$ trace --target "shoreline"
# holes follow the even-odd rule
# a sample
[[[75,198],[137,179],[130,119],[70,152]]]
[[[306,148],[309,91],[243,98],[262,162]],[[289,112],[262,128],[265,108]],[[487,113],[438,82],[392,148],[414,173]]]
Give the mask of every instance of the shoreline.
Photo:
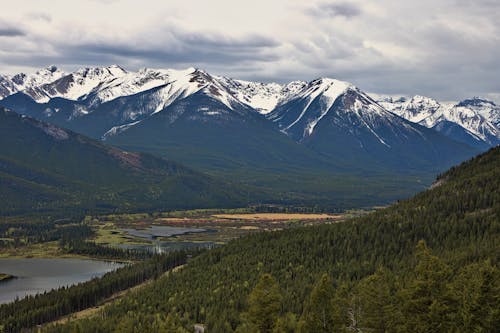
[[[4,282],[17,278],[16,276],[4,273],[0,273],[0,283]]]

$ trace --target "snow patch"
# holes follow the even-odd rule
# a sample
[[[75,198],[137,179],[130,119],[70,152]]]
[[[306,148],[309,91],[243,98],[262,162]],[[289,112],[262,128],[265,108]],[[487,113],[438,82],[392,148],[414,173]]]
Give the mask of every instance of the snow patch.
[[[101,139],[104,140],[105,140],[109,137],[116,135],[123,132],[132,127],[136,125],[142,121],[136,121],[130,123],[118,126],[113,127],[104,134]]]

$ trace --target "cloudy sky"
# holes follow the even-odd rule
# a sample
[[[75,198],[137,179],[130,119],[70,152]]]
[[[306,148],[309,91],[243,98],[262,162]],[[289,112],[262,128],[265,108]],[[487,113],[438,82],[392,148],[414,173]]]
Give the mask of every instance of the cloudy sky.
[[[83,66],[118,64],[133,70],[143,67],[182,68],[193,66],[213,73],[242,79],[283,82],[298,79],[305,80],[326,76],[352,82],[365,91],[390,94],[421,94],[444,100],[455,100],[476,95],[500,99],[500,0],[381,0],[373,1],[351,0],[262,0],[212,0],[208,1],[190,0],[100,0],[78,1],[0,0],[0,73],[12,74],[21,71],[31,71],[52,64],[70,71]]]

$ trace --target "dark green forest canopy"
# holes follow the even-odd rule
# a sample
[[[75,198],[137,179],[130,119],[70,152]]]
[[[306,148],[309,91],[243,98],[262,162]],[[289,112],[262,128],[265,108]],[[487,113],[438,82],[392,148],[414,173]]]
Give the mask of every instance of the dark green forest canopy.
[[[191,331],[193,323],[204,323],[210,332],[231,332],[246,326],[244,314],[248,311],[248,297],[262,274],[269,272],[278,284],[282,299],[279,326],[284,327],[303,315],[313,287],[325,272],[332,279],[334,288],[335,316],[341,332],[352,320],[348,314],[354,311],[356,298],[369,309],[377,304],[370,291],[379,288],[376,281],[388,281],[379,290],[387,290],[389,306],[401,309],[399,321],[394,319],[388,332],[394,331],[411,312],[412,307],[422,306],[423,320],[432,318],[429,325],[415,331],[422,332],[436,332],[435,324],[460,332],[472,327],[488,333],[488,327],[494,327],[499,301],[498,269],[500,236],[500,147],[487,152],[439,176],[433,188],[392,206],[344,223],[292,229],[276,232],[256,234],[231,242],[226,246],[209,251],[194,259],[181,271],[159,280],[147,288],[105,309],[103,316],[50,329],[50,331],[65,332],[77,329],[87,332],[103,332],[116,331],[120,328],[121,332],[152,331],[159,327]],[[421,299],[422,304],[409,302],[415,292],[429,290],[433,275],[442,277],[438,292]],[[460,297],[474,300],[474,315],[469,316],[461,305]],[[466,279],[473,271],[482,272],[476,280]],[[432,253],[423,244],[415,256],[415,250],[420,240],[424,240]],[[460,319],[449,314],[454,311],[463,315]],[[408,332],[412,330],[404,325],[398,329]],[[367,314],[360,322],[370,322]],[[483,324],[464,320],[469,317]],[[391,278],[379,278],[385,274]]]
[[[217,179],[195,171],[177,163],[143,153],[127,152],[65,129],[24,116],[19,115],[0,107],[0,216],[30,214],[41,214],[63,217],[82,216],[89,212],[95,213],[120,211],[124,212],[141,210],[146,211],[214,207],[239,207],[247,205],[249,197],[263,199],[263,194],[225,180]]]

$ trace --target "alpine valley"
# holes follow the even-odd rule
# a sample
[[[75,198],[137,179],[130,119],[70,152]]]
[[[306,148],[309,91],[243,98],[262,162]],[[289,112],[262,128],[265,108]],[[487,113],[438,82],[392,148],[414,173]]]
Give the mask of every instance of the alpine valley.
[[[385,204],[428,187],[435,175],[456,164],[500,143],[500,108],[490,101],[478,98],[467,99],[455,104],[440,103],[427,97],[395,98],[369,95],[350,83],[328,78],[321,78],[308,82],[296,81],[285,84],[250,82],[213,75],[195,67],[182,70],[144,68],[135,72],[114,65],[106,67],[84,68],[67,74],[53,65],[34,73],[0,77],[0,105],[25,117],[16,117],[4,111],[1,116],[17,126],[51,129],[49,134],[62,133],[69,137],[76,155],[84,141],[95,149],[106,151],[114,166],[123,169],[124,150],[141,152],[137,159],[147,158],[162,170],[170,165],[145,153],[175,161],[176,170],[183,174],[208,180],[232,193],[227,180],[238,183],[239,192],[246,193],[246,203],[271,203],[316,204],[338,208],[361,207]],[[16,149],[17,161],[28,162],[34,153],[25,144],[26,149]],[[6,149],[13,146],[2,141],[1,160],[12,160]],[[21,132],[9,123],[12,139]],[[81,162],[81,168],[72,169],[87,174],[91,171]],[[82,175],[73,175],[73,181],[82,179]],[[225,206],[241,204],[238,200]],[[212,203],[218,202],[209,195]],[[56,136],[49,140],[61,140]]]

